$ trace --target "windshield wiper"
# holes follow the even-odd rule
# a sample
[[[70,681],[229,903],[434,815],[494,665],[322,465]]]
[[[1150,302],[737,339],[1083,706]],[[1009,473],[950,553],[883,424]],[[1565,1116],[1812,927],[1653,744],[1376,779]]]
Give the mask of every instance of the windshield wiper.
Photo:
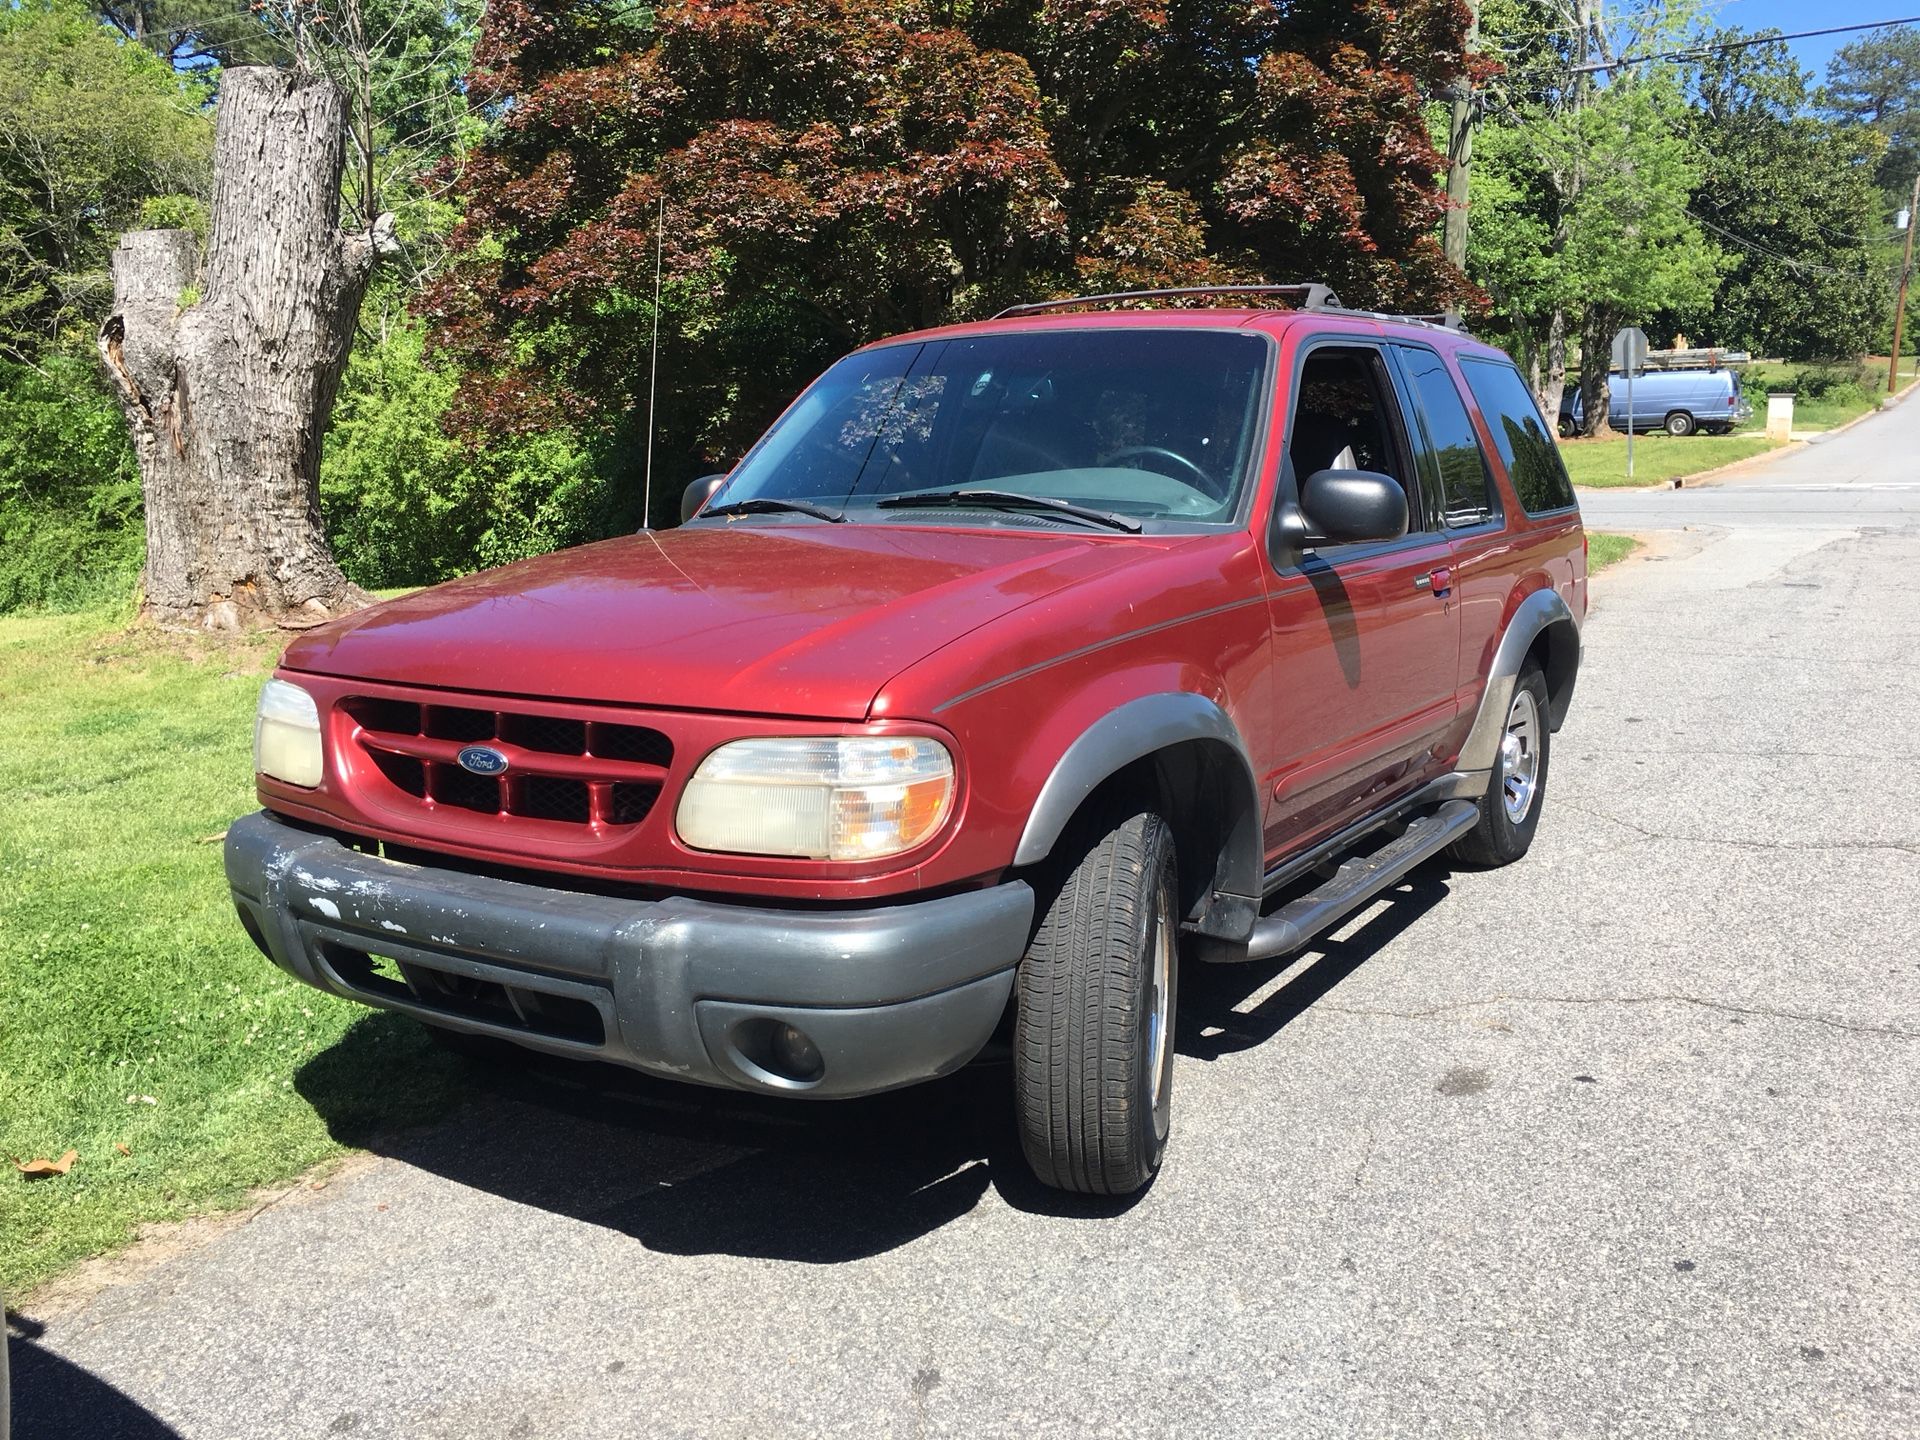
[[[843,513],[803,500],[768,497],[754,497],[738,501],[711,506],[701,511],[696,518],[787,512],[801,513],[827,522],[844,523],[847,517]]]
[[[1055,513],[1131,533],[1139,533],[1143,527],[1139,521],[1127,516],[1052,498],[989,488],[955,488],[888,495],[875,501],[876,508],[906,508],[933,507],[1029,510]]]

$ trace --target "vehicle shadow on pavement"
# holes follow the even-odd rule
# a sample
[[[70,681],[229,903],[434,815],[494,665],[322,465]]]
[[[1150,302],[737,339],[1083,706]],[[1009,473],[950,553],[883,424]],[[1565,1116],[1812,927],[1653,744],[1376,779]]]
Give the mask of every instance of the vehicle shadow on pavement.
[[[381,1098],[408,1084],[395,1065],[368,1061],[420,1053],[410,1018],[373,1012],[298,1071],[294,1082],[338,1140],[522,1205],[623,1232],[659,1253],[693,1255],[714,1253],[832,1265],[884,1253],[963,1217],[992,1189],[1015,1210],[1071,1218],[1110,1219],[1143,1199],[1073,1196],[1041,1187],[1024,1164],[1013,1129],[1010,1069],[1003,1059],[983,1061],[952,1077],[897,1092],[856,1100],[810,1103],[677,1084],[612,1066],[528,1057],[493,1067],[466,1061],[469,1101],[448,1120],[412,1129],[383,1129]],[[1443,872],[1427,867],[1390,894],[1392,902],[1343,939],[1315,945],[1288,961],[1188,968],[1183,972],[1177,1052],[1209,1061],[1264,1042],[1409,926],[1448,893]],[[1245,1002],[1290,968],[1295,978],[1249,1009]]]
[[[12,1429],[15,1440],[180,1440],[179,1433],[127,1396],[92,1373],[35,1343],[43,1330],[37,1321],[9,1311],[6,1341],[11,1372]]]
[[[964,1216],[1020,1160],[1008,1130],[1010,1098],[1006,1065],[984,1065],[910,1090],[856,1100],[812,1104],[677,1084],[616,1067],[529,1056],[496,1066],[466,1061],[470,1099],[452,1118],[429,1126],[384,1133],[368,1120],[379,1113],[374,1088],[406,1082],[391,1069],[363,1064],[366,1051],[414,1052],[409,1019],[381,1012],[369,1016],[297,1072],[294,1082],[339,1140],[521,1204],[619,1231],[664,1254],[716,1253],[831,1264],[882,1254]]]
[[[1403,933],[1450,894],[1449,872],[1443,862],[1430,862],[1417,868],[1402,882],[1376,898],[1363,923],[1347,932],[1352,920],[1332,932],[1336,939],[1320,938],[1291,956],[1244,964],[1183,966],[1176,1029],[1176,1052],[1181,1055],[1211,1061],[1264,1044]]]

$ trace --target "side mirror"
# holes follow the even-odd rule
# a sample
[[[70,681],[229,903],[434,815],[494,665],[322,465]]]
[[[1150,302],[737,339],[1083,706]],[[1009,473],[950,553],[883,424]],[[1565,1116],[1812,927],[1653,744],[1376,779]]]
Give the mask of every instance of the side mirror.
[[[1328,469],[1311,474],[1300,489],[1300,507],[1313,538],[1328,543],[1343,543],[1392,540],[1405,535],[1408,527],[1407,497],[1399,482],[1386,475],[1368,471]]]
[[[699,513],[729,478],[728,474],[720,473],[702,477],[689,483],[682,495],[680,514],[681,523],[686,523]]]

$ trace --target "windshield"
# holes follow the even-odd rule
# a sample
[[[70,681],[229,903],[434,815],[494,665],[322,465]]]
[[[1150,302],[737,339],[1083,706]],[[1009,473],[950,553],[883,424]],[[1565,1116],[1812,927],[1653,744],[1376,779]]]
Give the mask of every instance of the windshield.
[[[921,519],[938,508],[948,524],[959,507],[990,523],[1081,523],[1074,510],[1097,511],[1161,529],[1155,522],[1224,522],[1234,516],[1253,445],[1268,354],[1264,338],[1244,333],[1144,328],[1004,333],[892,346],[856,353],[829,369],[746,457],[714,501],[716,510],[754,501],[795,500],[833,508],[856,520]],[[1067,503],[1059,508],[1018,504],[1021,496]],[[954,490],[997,492],[997,498],[954,497]]]

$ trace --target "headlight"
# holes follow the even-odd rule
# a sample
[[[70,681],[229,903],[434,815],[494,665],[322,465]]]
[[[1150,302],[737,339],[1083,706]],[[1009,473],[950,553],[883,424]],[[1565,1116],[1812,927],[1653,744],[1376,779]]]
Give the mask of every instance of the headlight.
[[[290,784],[310,788],[319,785],[323,772],[321,730],[317,706],[312,696],[298,686],[279,680],[269,680],[261,691],[254,734],[253,755],[255,771]]]
[[[841,860],[880,858],[904,852],[933,834],[953,804],[954,773],[951,755],[940,742],[924,737],[895,737],[793,738],[750,739],[721,746],[702,761],[680,799],[675,825],[684,844],[700,850]]]

